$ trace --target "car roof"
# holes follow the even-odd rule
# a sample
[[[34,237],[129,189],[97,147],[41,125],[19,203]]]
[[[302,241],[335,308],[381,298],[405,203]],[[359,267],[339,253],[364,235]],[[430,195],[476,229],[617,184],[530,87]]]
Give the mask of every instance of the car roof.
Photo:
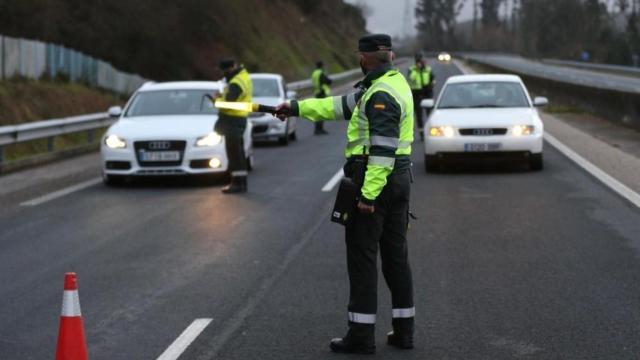
[[[250,76],[252,78],[257,78],[255,79],[261,78],[265,78],[265,79],[269,78],[276,79],[281,79],[283,78],[282,75],[274,73],[251,73]]]
[[[146,83],[141,87],[139,91],[146,91],[169,90],[214,90],[223,88],[223,83],[218,81],[180,81],[178,82],[168,82],[154,83],[152,82]]]
[[[516,75],[506,74],[481,74],[479,75],[459,75],[450,77],[447,81],[447,83],[454,83],[477,82],[514,82],[523,83],[520,77]]]

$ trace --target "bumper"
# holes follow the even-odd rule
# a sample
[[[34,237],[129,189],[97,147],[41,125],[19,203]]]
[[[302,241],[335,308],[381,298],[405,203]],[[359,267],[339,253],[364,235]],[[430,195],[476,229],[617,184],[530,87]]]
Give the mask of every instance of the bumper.
[[[543,150],[543,139],[542,134],[533,134],[533,135],[517,137],[511,136],[456,136],[452,138],[425,136],[425,155],[470,154],[467,156],[480,156],[484,154],[493,154],[495,155],[513,153],[541,153]],[[487,146],[486,151],[470,151],[470,148],[474,148],[481,147],[486,144]]]
[[[257,118],[251,119],[252,125],[252,130],[251,135],[254,140],[277,140],[287,135],[287,120],[283,122],[269,115],[268,117]]]
[[[133,149],[129,148],[116,150],[107,148],[103,146],[101,149],[102,161],[102,167],[104,174],[111,175],[136,176],[189,175],[224,173],[228,168],[228,160],[223,144],[210,148],[188,148],[185,152],[179,165],[173,166],[142,166],[139,162]],[[220,166],[212,169],[209,165],[210,160],[215,158],[220,161]]]

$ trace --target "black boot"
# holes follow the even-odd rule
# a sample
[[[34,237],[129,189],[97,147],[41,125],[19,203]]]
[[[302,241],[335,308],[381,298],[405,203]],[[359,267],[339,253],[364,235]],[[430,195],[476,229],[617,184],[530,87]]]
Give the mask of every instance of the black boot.
[[[336,338],[331,340],[330,347],[333,352],[342,353],[371,354],[374,354],[376,349],[374,335],[375,327],[371,324],[360,324],[350,323],[347,335],[343,338]]]
[[[387,334],[387,341],[388,345],[394,346],[401,349],[413,349],[414,318],[394,318],[392,321],[393,326],[393,330]]]
[[[231,182],[230,184],[224,187],[223,186],[222,192],[225,194],[229,194],[242,193],[247,192],[247,178],[245,177],[232,177]]]

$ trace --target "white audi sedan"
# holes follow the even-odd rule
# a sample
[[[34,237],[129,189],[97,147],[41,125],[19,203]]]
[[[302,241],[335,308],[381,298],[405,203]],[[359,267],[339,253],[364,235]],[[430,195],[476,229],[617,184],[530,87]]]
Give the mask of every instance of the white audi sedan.
[[[297,121],[297,117],[289,117],[283,122],[272,115],[267,113],[251,113],[249,118],[253,125],[252,136],[255,141],[265,141],[276,140],[283,145],[287,145],[289,140],[296,140]],[[253,85],[253,102],[265,105],[275,106],[289,100],[295,99],[295,92],[291,91],[287,92],[285,82],[282,76],[278,74],[260,73],[255,73],[250,75]]]
[[[101,150],[104,182],[109,185],[118,183],[128,177],[171,175],[197,175],[223,173],[228,170],[228,161],[223,137],[213,130],[219,114],[208,96],[223,90],[223,83],[216,82],[192,81],[187,82],[146,83],[130,99],[124,109],[117,107],[109,108],[109,115],[118,119],[106,132],[101,143]],[[251,165],[252,153],[251,124],[248,122],[244,137],[248,164]]]
[[[514,160],[526,162],[531,170],[537,171],[543,169],[543,124],[535,106],[545,106],[548,102],[547,98],[539,97],[532,100],[521,78],[514,75],[463,75],[450,77],[445,84],[437,101],[430,99],[422,100],[421,107],[433,109],[424,129],[425,161],[425,168],[427,172],[437,171],[446,160],[461,160],[481,158]]]

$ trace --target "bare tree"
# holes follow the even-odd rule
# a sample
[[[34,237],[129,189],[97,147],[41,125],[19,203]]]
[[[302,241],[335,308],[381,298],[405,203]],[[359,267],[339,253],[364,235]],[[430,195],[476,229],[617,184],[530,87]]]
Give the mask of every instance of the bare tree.
[[[466,0],[418,0],[415,13],[417,21],[416,27],[422,40],[427,42],[424,47],[432,49],[453,48],[457,47],[457,40],[455,34],[455,30],[456,20],[462,9]]]

